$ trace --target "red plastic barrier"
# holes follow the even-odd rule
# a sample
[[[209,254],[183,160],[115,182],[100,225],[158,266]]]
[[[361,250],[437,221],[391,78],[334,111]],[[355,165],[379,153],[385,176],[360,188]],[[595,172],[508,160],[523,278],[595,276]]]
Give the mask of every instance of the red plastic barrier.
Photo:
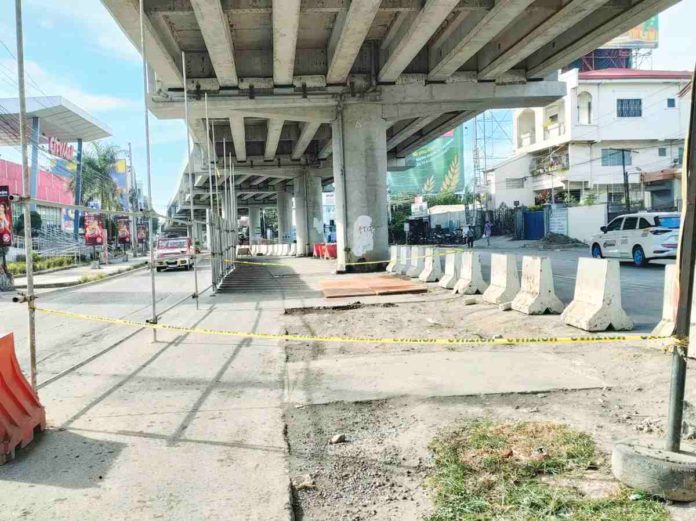
[[[322,256],[323,249],[324,243],[316,243],[314,244],[313,245],[313,257],[321,258]]]
[[[326,251],[328,256],[333,259],[337,258],[337,244],[335,243],[326,243]]]
[[[28,381],[24,378],[15,355],[13,333],[0,337],[0,466],[13,458],[16,447],[24,447],[32,441],[35,430],[44,430],[46,426],[45,411],[36,394],[32,389]]]

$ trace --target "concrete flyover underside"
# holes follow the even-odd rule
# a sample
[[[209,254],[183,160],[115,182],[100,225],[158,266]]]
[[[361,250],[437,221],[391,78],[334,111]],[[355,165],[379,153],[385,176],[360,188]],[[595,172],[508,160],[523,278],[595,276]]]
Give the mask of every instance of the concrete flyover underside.
[[[565,86],[556,80],[556,70],[679,1],[675,0],[145,0],[145,52],[150,68],[150,110],[161,119],[184,118],[184,95],[189,95],[189,128],[193,139],[193,195],[187,173],[183,173],[170,207],[170,215],[184,214],[193,196],[194,205],[205,206],[209,160],[221,169],[224,181],[233,175],[238,208],[276,206],[280,193],[307,197],[308,178],[335,185],[337,196],[336,220],[340,271],[356,260],[387,259],[386,208],[386,171],[408,168],[411,152],[485,110],[544,105],[565,94]],[[137,0],[101,0],[129,38],[140,48],[140,25]],[[297,235],[302,242],[314,240],[315,205],[295,205],[295,222],[305,223]],[[205,95],[211,125],[205,125]],[[285,213],[287,201],[279,203]]]

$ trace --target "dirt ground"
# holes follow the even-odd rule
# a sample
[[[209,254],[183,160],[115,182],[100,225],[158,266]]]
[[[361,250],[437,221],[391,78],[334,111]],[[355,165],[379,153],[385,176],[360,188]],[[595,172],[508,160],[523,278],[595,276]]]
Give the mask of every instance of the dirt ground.
[[[288,404],[285,411],[296,520],[424,519],[432,508],[425,482],[432,464],[428,445],[438,432],[455,426],[464,419],[481,417],[516,421],[531,420],[560,422],[591,434],[608,459],[614,441],[628,437],[661,437],[664,431],[669,385],[670,356],[659,349],[658,342],[640,344],[552,344],[451,346],[419,345],[415,346],[342,344],[287,342],[286,352],[289,363],[398,352],[407,357],[410,352],[493,351],[514,353],[532,350],[558,362],[561,371],[579,371],[599,377],[612,384],[598,389],[508,394],[482,394],[471,396],[425,397],[404,396],[372,401],[344,401],[325,404]],[[289,333],[338,336],[461,337],[579,336],[579,331],[561,324],[559,316],[530,317],[516,312],[500,312],[496,307],[482,304],[463,306],[462,299],[440,292],[413,303],[360,306],[340,310],[316,309],[286,313],[284,327]],[[669,505],[674,520],[696,520],[696,505]],[[696,394],[687,385],[687,399],[696,404]],[[329,443],[336,435],[345,435],[345,443]],[[689,411],[686,419],[696,426],[696,417]],[[689,370],[689,381],[694,381],[696,371]],[[602,470],[611,483],[607,464]]]

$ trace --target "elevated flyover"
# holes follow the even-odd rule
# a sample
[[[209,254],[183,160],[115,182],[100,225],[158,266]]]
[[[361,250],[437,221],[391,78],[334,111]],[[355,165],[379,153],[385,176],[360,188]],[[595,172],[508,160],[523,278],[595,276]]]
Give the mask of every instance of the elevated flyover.
[[[184,92],[189,96],[190,127],[203,167],[196,174],[195,191],[206,186],[208,144],[219,168],[222,164],[223,140],[234,168],[239,206],[277,202],[285,206],[295,196],[298,252],[306,252],[309,244],[320,239],[321,204],[314,204],[323,182],[335,182],[339,271],[352,261],[387,259],[387,169],[403,167],[405,158],[416,149],[484,110],[544,105],[565,94],[564,85],[557,81],[557,70],[678,1],[667,0],[144,0],[145,53],[150,67],[150,108],[159,119],[184,118]],[[139,1],[135,0],[101,0],[137,48],[140,41]],[[211,126],[206,128],[204,98],[207,93]],[[182,53],[186,53],[186,87]]]

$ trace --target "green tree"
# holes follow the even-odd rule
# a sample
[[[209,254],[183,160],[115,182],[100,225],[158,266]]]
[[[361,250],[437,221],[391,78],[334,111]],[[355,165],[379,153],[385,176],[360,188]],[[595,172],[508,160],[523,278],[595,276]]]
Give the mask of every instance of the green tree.
[[[95,142],[92,146],[92,150],[85,155],[81,174],[82,184],[80,205],[84,205],[89,201],[100,201],[102,210],[121,210],[122,206],[119,196],[118,186],[110,176],[118,159],[118,148],[112,145]],[[76,178],[72,177],[69,187],[74,194],[76,191]]]
[[[40,214],[35,211],[30,211],[30,220],[31,226],[32,236],[36,236],[40,230],[42,226],[42,219]],[[23,211],[16,220],[14,224],[13,230],[15,235],[19,235],[23,236],[24,232],[24,216]]]

